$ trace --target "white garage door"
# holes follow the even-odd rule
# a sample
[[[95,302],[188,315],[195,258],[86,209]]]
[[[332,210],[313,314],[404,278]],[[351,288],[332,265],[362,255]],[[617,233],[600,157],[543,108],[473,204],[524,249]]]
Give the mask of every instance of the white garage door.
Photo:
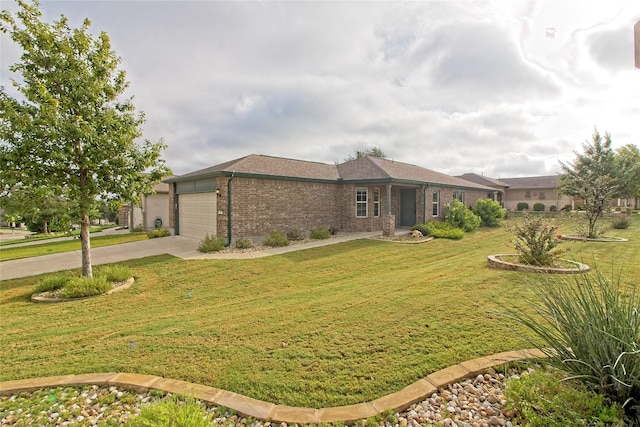
[[[202,240],[208,232],[209,235],[216,235],[216,218],[217,214],[216,209],[216,194],[212,192],[207,193],[179,194],[179,210],[178,214],[179,218],[179,234],[183,236]]]

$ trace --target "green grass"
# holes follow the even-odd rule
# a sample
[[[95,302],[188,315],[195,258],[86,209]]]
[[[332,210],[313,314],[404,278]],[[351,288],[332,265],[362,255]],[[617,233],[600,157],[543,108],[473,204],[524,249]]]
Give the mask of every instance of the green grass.
[[[48,240],[61,237],[76,236],[80,235],[80,230],[75,230],[68,233],[61,233],[41,234],[29,235],[28,234],[29,238],[16,239],[1,241],[0,246],[5,246],[19,244],[27,242],[40,241],[44,240]],[[90,233],[95,233],[100,232],[106,229],[117,227],[115,226],[90,226]],[[6,228],[1,228],[4,230]]]
[[[62,304],[35,304],[28,301],[34,285],[42,276],[0,282],[0,362],[11,369],[0,370],[0,380],[95,372],[135,372],[184,380],[217,387],[279,404],[310,407],[340,406],[371,400],[398,390],[439,369],[477,357],[530,346],[520,334],[527,331],[495,311],[527,310],[523,299],[532,294],[518,273],[486,268],[486,255],[512,252],[506,230],[483,228],[468,234],[461,240],[438,239],[419,245],[406,245],[375,240],[361,240],[252,260],[182,260],[166,255],[127,262],[137,280],[131,289],[105,297]],[[596,243],[568,242],[569,255],[607,269],[620,267],[623,280],[630,282],[640,277],[640,218],[636,218],[629,229],[606,233],[631,239],[628,243]]]
[[[79,239],[74,240],[69,240],[7,248],[0,249],[0,261],[4,261],[52,254],[73,251],[81,251],[81,243]],[[93,248],[137,241],[142,240],[147,240],[148,236],[144,233],[131,233],[127,234],[123,234],[91,237],[91,247]]]

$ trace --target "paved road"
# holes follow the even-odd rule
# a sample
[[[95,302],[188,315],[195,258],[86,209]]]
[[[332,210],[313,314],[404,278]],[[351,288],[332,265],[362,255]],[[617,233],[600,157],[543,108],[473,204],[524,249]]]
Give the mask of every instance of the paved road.
[[[91,249],[92,265],[106,264],[157,255],[168,254],[185,259],[241,259],[256,258],[316,247],[334,244],[357,239],[372,237],[381,234],[380,232],[368,232],[364,233],[351,233],[324,240],[319,240],[278,248],[267,249],[259,251],[240,253],[204,254],[198,251],[199,240],[180,236],[173,236],[140,241]],[[81,267],[81,251],[76,251],[8,261],[0,262],[0,280],[5,280],[52,272],[67,270]]]

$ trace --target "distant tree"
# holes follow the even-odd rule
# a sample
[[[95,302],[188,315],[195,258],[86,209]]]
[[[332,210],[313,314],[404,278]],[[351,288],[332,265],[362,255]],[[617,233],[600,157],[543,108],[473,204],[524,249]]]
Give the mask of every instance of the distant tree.
[[[595,238],[600,233],[596,225],[598,221],[610,207],[610,199],[622,190],[621,179],[616,167],[616,158],[615,153],[611,146],[611,137],[607,132],[603,139],[596,129],[592,137],[592,142],[583,144],[584,154],[575,153],[576,157],[573,163],[560,163],[564,173],[559,178],[559,189],[561,193],[582,199],[586,213],[587,226],[585,235],[590,238]]]
[[[383,152],[381,148],[375,146],[371,148],[363,150],[357,150],[354,155],[351,155],[346,158],[345,161],[351,161],[359,158],[366,157],[370,157],[387,158],[386,154]]]
[[[15,0],[19,7],[15,17],[7,11],[0,12],[0,31],[9,35],[23,50],[20,61],[10,67],[11,71],[21,76],[12,83],[21,96],[15,100],[0,85],[0,189],[8,189],[20,184],[36,189],[46,189],[57,195],[64,196],[76,204],[82,239],[82,275],[92,277],[90,250],[89,217],[97,199],[139,200],[142,194],[151,194],[155,183],[170,172],[159,155],[166,146],[162,141],[137,143],[145,115],[136,112],[131,99],[120,100],[128,85],[125,79],[125,72],[117,69],[120,59],[111,48],[109,37],[103,32],[96,38],[88,33],[90,22],[87,18],[79,29],[70,28],[64,15],[51,24],[44,22],[37,1],[30,4],[23,0]]]
[[[47,234],[53,231],[67,231],[71,222],[72,203],[68,200],[44,188],[40,188],[36,189],[22,186],[16,186],[0,198],[0,206],[8,213],[21,218],[30,231],[40,233]]]
[[[616,150],[616,168],[621,179],[619,197],[630,198],[635,198],[634,208],[638,206],[638,198],[640,198],[640,151],[638,147],[632,144],[628,144]]]

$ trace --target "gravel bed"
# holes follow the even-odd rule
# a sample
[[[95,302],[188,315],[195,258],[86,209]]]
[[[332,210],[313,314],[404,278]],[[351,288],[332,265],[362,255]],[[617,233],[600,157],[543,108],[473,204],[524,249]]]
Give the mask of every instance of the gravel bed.
[[[41,390],[37,392],[0,397],[0,425],[15,426],[91,426],[98,425],[115,426],[125,424],[131,418],[139,414],[144,405],[174,399],[172,395],[156,391],[134,393],[113,387],[88,386],[83,388],[65,387]],[[466,427],[515,426],[513,419],[515,414],[507,410],[504,392],[506,379],[519,377],[520,371],[511,368],[506,374],[490,369],[485,374],[443,387],[427,399],[412,406],[400,413],[386,414],[375,421],[375,425],[387,427],[428,426]],[[233,411],[206,403],[201,403],[206,412],[212,415],[213,425],[241,427],[290,427],[285,423],[274,423],[240,416]],[[371,426],[371,420],[356,421],[356,426]]]

